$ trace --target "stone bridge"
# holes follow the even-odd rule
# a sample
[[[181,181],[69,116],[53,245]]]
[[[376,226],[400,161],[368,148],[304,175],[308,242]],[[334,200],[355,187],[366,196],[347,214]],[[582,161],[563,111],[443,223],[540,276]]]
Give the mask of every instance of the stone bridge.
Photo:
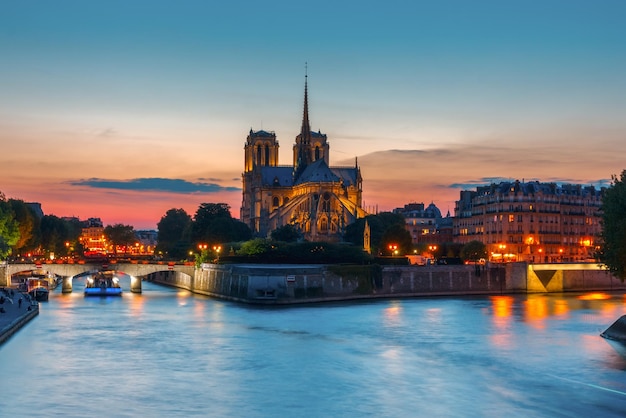
[[[63,293],[70,293],[72,290],[72,282],[74,277],[83,273],[101,271],[106,265],[106,270],[119,272],[131,276],[131,284],[130,291],[136,293],[141,293],[141,282],[143,278],[147,278],[149,275],[161,272],[170,272],[174,271],[194,278],[195,266],[169,263],[169,264],[152,263],[148,264],[130,263],[115,263],[104,265],[101,263],[67,264],[43,263],[45,264],[8,264],[0,265],[0,287],[7,287],[11,285],[11,276],[17,273],[26,271],[37,270],[63,277],[63,285],[62,289]]]

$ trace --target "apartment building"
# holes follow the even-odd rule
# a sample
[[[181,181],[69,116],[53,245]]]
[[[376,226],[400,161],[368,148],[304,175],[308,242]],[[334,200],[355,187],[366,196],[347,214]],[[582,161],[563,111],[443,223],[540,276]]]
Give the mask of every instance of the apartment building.
[[[495,262],[524,261],[533,262],[568,262],[593,260],[597,247],[598,237],[601,231],[600,216],[601,199],[604,189],[581,185],[514,181],[478,187],[475,191],[461,191],[460,198],[456,203],[453,227],[454,241],[462,244],[475,240],[481,241],[486,245],[490,261]]]

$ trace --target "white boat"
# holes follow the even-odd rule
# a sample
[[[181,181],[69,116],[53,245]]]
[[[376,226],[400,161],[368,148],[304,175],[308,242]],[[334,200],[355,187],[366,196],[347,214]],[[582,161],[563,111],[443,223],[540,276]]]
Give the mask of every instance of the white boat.
[[[92,276],[88,277],[86,283],[84,291],[84,296],[122,296],[122,289],[119,284],[119,280],[113,272],[99,272]]]

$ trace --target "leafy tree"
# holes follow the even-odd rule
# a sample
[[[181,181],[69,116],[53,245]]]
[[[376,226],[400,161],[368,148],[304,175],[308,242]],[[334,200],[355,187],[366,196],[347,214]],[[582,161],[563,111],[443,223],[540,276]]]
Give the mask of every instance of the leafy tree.
[[[298,228],[291,224],[287,224],[278,228],[271,232],[271,236],[272,240],[278,241],[289,242],[295,242],[299,241],[302,237],[302,235]]]
[[[370,229],[370,242],[373,253],[388,251],[387,247],[388,243],[383,242],[383,236],[387,230],[395,225],[400,226],[404,229],[405,220],[402,215],[389,212],[382,212],[376,215],[370,215],[364,218],[359,219],[355,222],[347,226],[344,236],[344,240],[358,246],[363,246],[363,235],[365,222],[368,222]],[[406,251],[410,251],[410,245],[408,245]]]
[[[124,253],[128,253],[128,247],[134,244],[137,240],[133,226],[120,224],[115,224],[113,225],[107,225],[104,229],[104,234],[107,239],[113,246],[113,250],[114,254],[117,254],[117,247],[124,247]]]
[[[469,242],[462,247],[460,255],[462,259],[475,262],[487,258],[487,249],[485,244],[478,240],[474,240]]]
[[[10,204],[6,200],[3,194],[0,191],[0,259],[6,259],[7,256],[11,254],[13,246],[17,244],[20,238],[19,226]]]
[[[45,215],[41,221],[41,237],[42,235],[41,247],[44,252],[52,252],[56,254],[66,254],[68,250],[66,243],[76,242],[80,233],[76,229],[74,224],[70,222],[53,215]]]
[[[602,197],[602,227],[601,236],[602,244],[598,256],[599,260],[606,265],[609,271],[614,275],[623,281],[626,277],[626,169],[621,174],[620,178],[614,175],[612,177],[612,184],[604,193]]]
[[[389,251],[389,245],[397,245],[397,254],[403,255],[409,253],[412,247],[412,239],[410,233],[406,229],[403,222],[403,224],[391,224],[385,231],[381,239],[381,246],[380,250],[384,254],[386,254],[386,250]]]
[[[248,240],[251,236],[251,232],[248,226],[241,222],[232,218],[230,211],[230,206],[224,203],[202,203],[197,210],[195,214],[191,229],[191,237],[193,244],[201,243],[214,244]]]
[[[158,231],[157,239],[158,243],[156,251],[168,254],[171,258],[178,259],[182,259],[186,257],[191,245],[189,236],[192,223],[192,217],[183,209],[173,209],[167,211],[157,225]]]
[[[14,246],[19,253],[31,244],[34,234],[35,227],[39,228],[39,224],[36,220],[36,216],[32,209],[21,200],[9,199],[7,202],[11,208],[17,221],[20,234],[20,238]]]
[[[260,255],[266,253],[272,249],[272,244],[269,240],[261,238],[257,238],[244,242],[238,252],[239,255],[245,255],[249,256]]]
[[[449,242],[445,242],[437,245],[437,250],[435,250],[435,258],[448,257],[452,257],[454,258],[461,257],[461,252],[464,244]]]

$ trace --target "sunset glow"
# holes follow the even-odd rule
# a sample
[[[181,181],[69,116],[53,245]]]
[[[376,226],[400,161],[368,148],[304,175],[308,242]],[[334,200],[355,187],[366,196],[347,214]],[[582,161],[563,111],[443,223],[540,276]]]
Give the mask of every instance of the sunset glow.
[[[360,165],[363,177],[363,207],[371,212],[391,210],[411,202],[434,202],[444,215],[453,210],[460,191],[502,180],[533,180],[607,186],[612,175],[625,170],[626,138],[626,53],[625,3],[615,2],[598,5],[580,1],[553,1],[545,4],[480,1],[357,3],[318,2],[313,6],[288,2],[185,2],[181,5],[158,0],[130,2],[5,2],[0,18],[0,52],[4,60],[0,70],[0,189],[7,197],[41,203],[45,214],[101,218],[104,224],[122,223],[152,230],[168,209],[182,208],[192,215],[203,202],[230,204],[234,217],[239,217],[244,142],[250,128],[275,131],[280,145],[279,164],[292,164],[292,148],[301,121],[305,62],[308,67],[310,127],[328,135],[332,165]]]

